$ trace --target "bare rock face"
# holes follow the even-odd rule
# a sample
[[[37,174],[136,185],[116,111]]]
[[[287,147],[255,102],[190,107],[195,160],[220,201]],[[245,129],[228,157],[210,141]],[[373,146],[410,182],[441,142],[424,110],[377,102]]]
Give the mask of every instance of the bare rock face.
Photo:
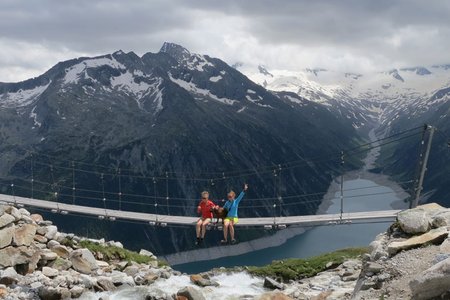
[[[428,232],[418,236],[415,236],[406,240],[402,241],[391,242],[388,246],[388,252],[391,256],[403,250],[405,250],[418,247],[425,244],[430,243],[440,243],[447,237],[449,233],[446,228],[442,227],[441,228],[433,229]]]
[[[419,300],[426,299],[430,299],[435,297],[439,297],[449,291],[450,275],[450,258],[449,258],[433,266],[429,269],[418,275],[415,279],[410,282],[410,287],[413,295],[413,299]]]

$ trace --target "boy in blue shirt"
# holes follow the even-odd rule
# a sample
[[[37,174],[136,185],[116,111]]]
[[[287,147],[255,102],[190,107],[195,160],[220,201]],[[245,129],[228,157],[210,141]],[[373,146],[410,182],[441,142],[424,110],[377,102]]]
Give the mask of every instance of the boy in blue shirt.
[[[244,196],[248,188],[248,184],[244,184],[244,188],[237,198],[234,191],[230,191],[227,195],[228,199],[223,208],[228,210],[227,216],[224,221],[224,240],[221,241],[221,244],[226,244],[228,237],[228,231],[230,234],[231,244],[235,244],[236,242],[235,238],[234,225],[238,223],[238,207],[240,202]]]

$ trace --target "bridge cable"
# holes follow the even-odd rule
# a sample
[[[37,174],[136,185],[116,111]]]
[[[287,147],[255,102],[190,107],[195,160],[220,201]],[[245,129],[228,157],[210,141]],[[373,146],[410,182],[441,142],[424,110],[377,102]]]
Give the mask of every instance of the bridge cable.
[[[344,151],[341,151],[341,167],[340,186],[340,220],[342,223],[344,208],[344,165],[345,161],[344,158]]]
[[[16,204],[17,206],[17,200],[15,196],[14,181],[11,181],[10,187],[11,187],[13,198],[15,206]]]
[[[275,168],[273,171],[274,188],[274,192],[273,209],[273,225],[276,226],[276,217],[277,219],[276,210],[277,206],[276,202],[278,198],[277,183],[277,171]]]
[[[166,203],[167,209],[167,213],[170,217],[169,201],[169,176],[167,171],[166,173]]]
[[[34,165],[33,154],[31,154],[31,165],[30,163],[31,169],[31,199],[34,199]]]
[[[105,212],[105,216],[107,217],[108,216],[107,211],[106,201],[107,201],[105,193],[105,186],[104,179],[104,175],[105,174],[101,173],[101,177],[102,193],[102,199]]]
[[[158,222],[158,208],[157,195],[157,191],[156,184],[157,182],[155,177],[153,177],[153,185],[154,189],[153,187],[154,199],[154,204],[155,210],[156,222]]]
[[[55,180],[54,173],[53,165],[50,165],[51,176],[52,180],[52,189],[54,197],[54,199],[56,202],[57,211],[59,211],[60,210],[59,205],[58,196],[58,192]]]
[[[253,171],[251,172],[243,173],[231,176],[225,176],[225,172],[222,172],[222,177],[215,178],[215,180],[223,180],[231,178],[235,178],[244,177],[251,175],[258,174],[271,173],[273,169],[273,165],[269,167],[270,166],[250,169]],[[330,162],[335,160],[334,158],[318,159],[322,157],[317,157],[306,161],[305,159],[298,161],[300,160],[288,162],[281,164],[286,169],[291,169],[310,164],[312,162]],[[365,152],[374,148],[382,146],[408,138],[417,135],[417,133],[406,136],[362,150],[354,152],[357,149],[362,147],[355,147],[346,152],[348,156],[349,152],[354,155]],[[211,180],[211,177],[207,178],[193,178],[190,180],[197,181],[207,181]],[[98,174],[98,172],[81,169],[75,169],[78,171],[88,173]],[[130,177],[135,178],[150,178],[142,175],[129,175]],[[385,140],[392,137],[388,137],[366,144],[369,145],[381,140]],[[67,169],[61,166],[60,166],[56,168],[63,169]],[[45,163],[37,162],[39,164],[45,165]],[[157,177],[160,179],[167,178],[165,177]],[[174,177],[172,179],[176,179],[179,177]],[[86,163],[82,164],[90,165]],[[167,172],[165,173],[172,174]]]
[[[282,217],[282,205],[283,199],[281,193],[282,177],[281,179],[282,173],[282,168],[280,164],[279,166],[279,173],[277,187],[278,189],[277,196],[279,207],[279,217]]]
[[[76,162],[72,161],[72,204],[75,205],[75,193],[76,189],[75,184],[75,163]]]
[[[121,177],[121,170],[122,169],[118,168],[118,176],[119,190],[118,194],[119,204],[119,211],[122,210],[122,194]]]

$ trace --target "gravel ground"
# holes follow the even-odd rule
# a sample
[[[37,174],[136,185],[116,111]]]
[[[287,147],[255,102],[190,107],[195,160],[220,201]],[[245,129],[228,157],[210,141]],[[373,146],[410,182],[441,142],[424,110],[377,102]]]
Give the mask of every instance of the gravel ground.
[[[429,268],[436,263],[436,256],[441,253],[439,246],[432,245],[425,247],[401,252],[395,256],[384,262],[377,261],[384,266],[384,272],[392,274],[393,278],[385,282],[380,290],[375,290],[371,289],[366,291],[360,291],[355,299],[361,300],[384,299],[395,299],[402,300],[411,299],[411,292],[409,286],[409,282],[419,274]]]

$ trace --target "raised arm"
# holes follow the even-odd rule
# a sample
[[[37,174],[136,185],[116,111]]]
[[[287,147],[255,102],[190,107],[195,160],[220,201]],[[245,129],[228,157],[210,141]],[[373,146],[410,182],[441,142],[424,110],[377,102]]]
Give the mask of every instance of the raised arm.
[[[244,188],[243,190],[235,200],[238,205],[239,203],[242,199],[244,197],[246,190],[247,192],[248,186],[247,184],[244,184]]]

